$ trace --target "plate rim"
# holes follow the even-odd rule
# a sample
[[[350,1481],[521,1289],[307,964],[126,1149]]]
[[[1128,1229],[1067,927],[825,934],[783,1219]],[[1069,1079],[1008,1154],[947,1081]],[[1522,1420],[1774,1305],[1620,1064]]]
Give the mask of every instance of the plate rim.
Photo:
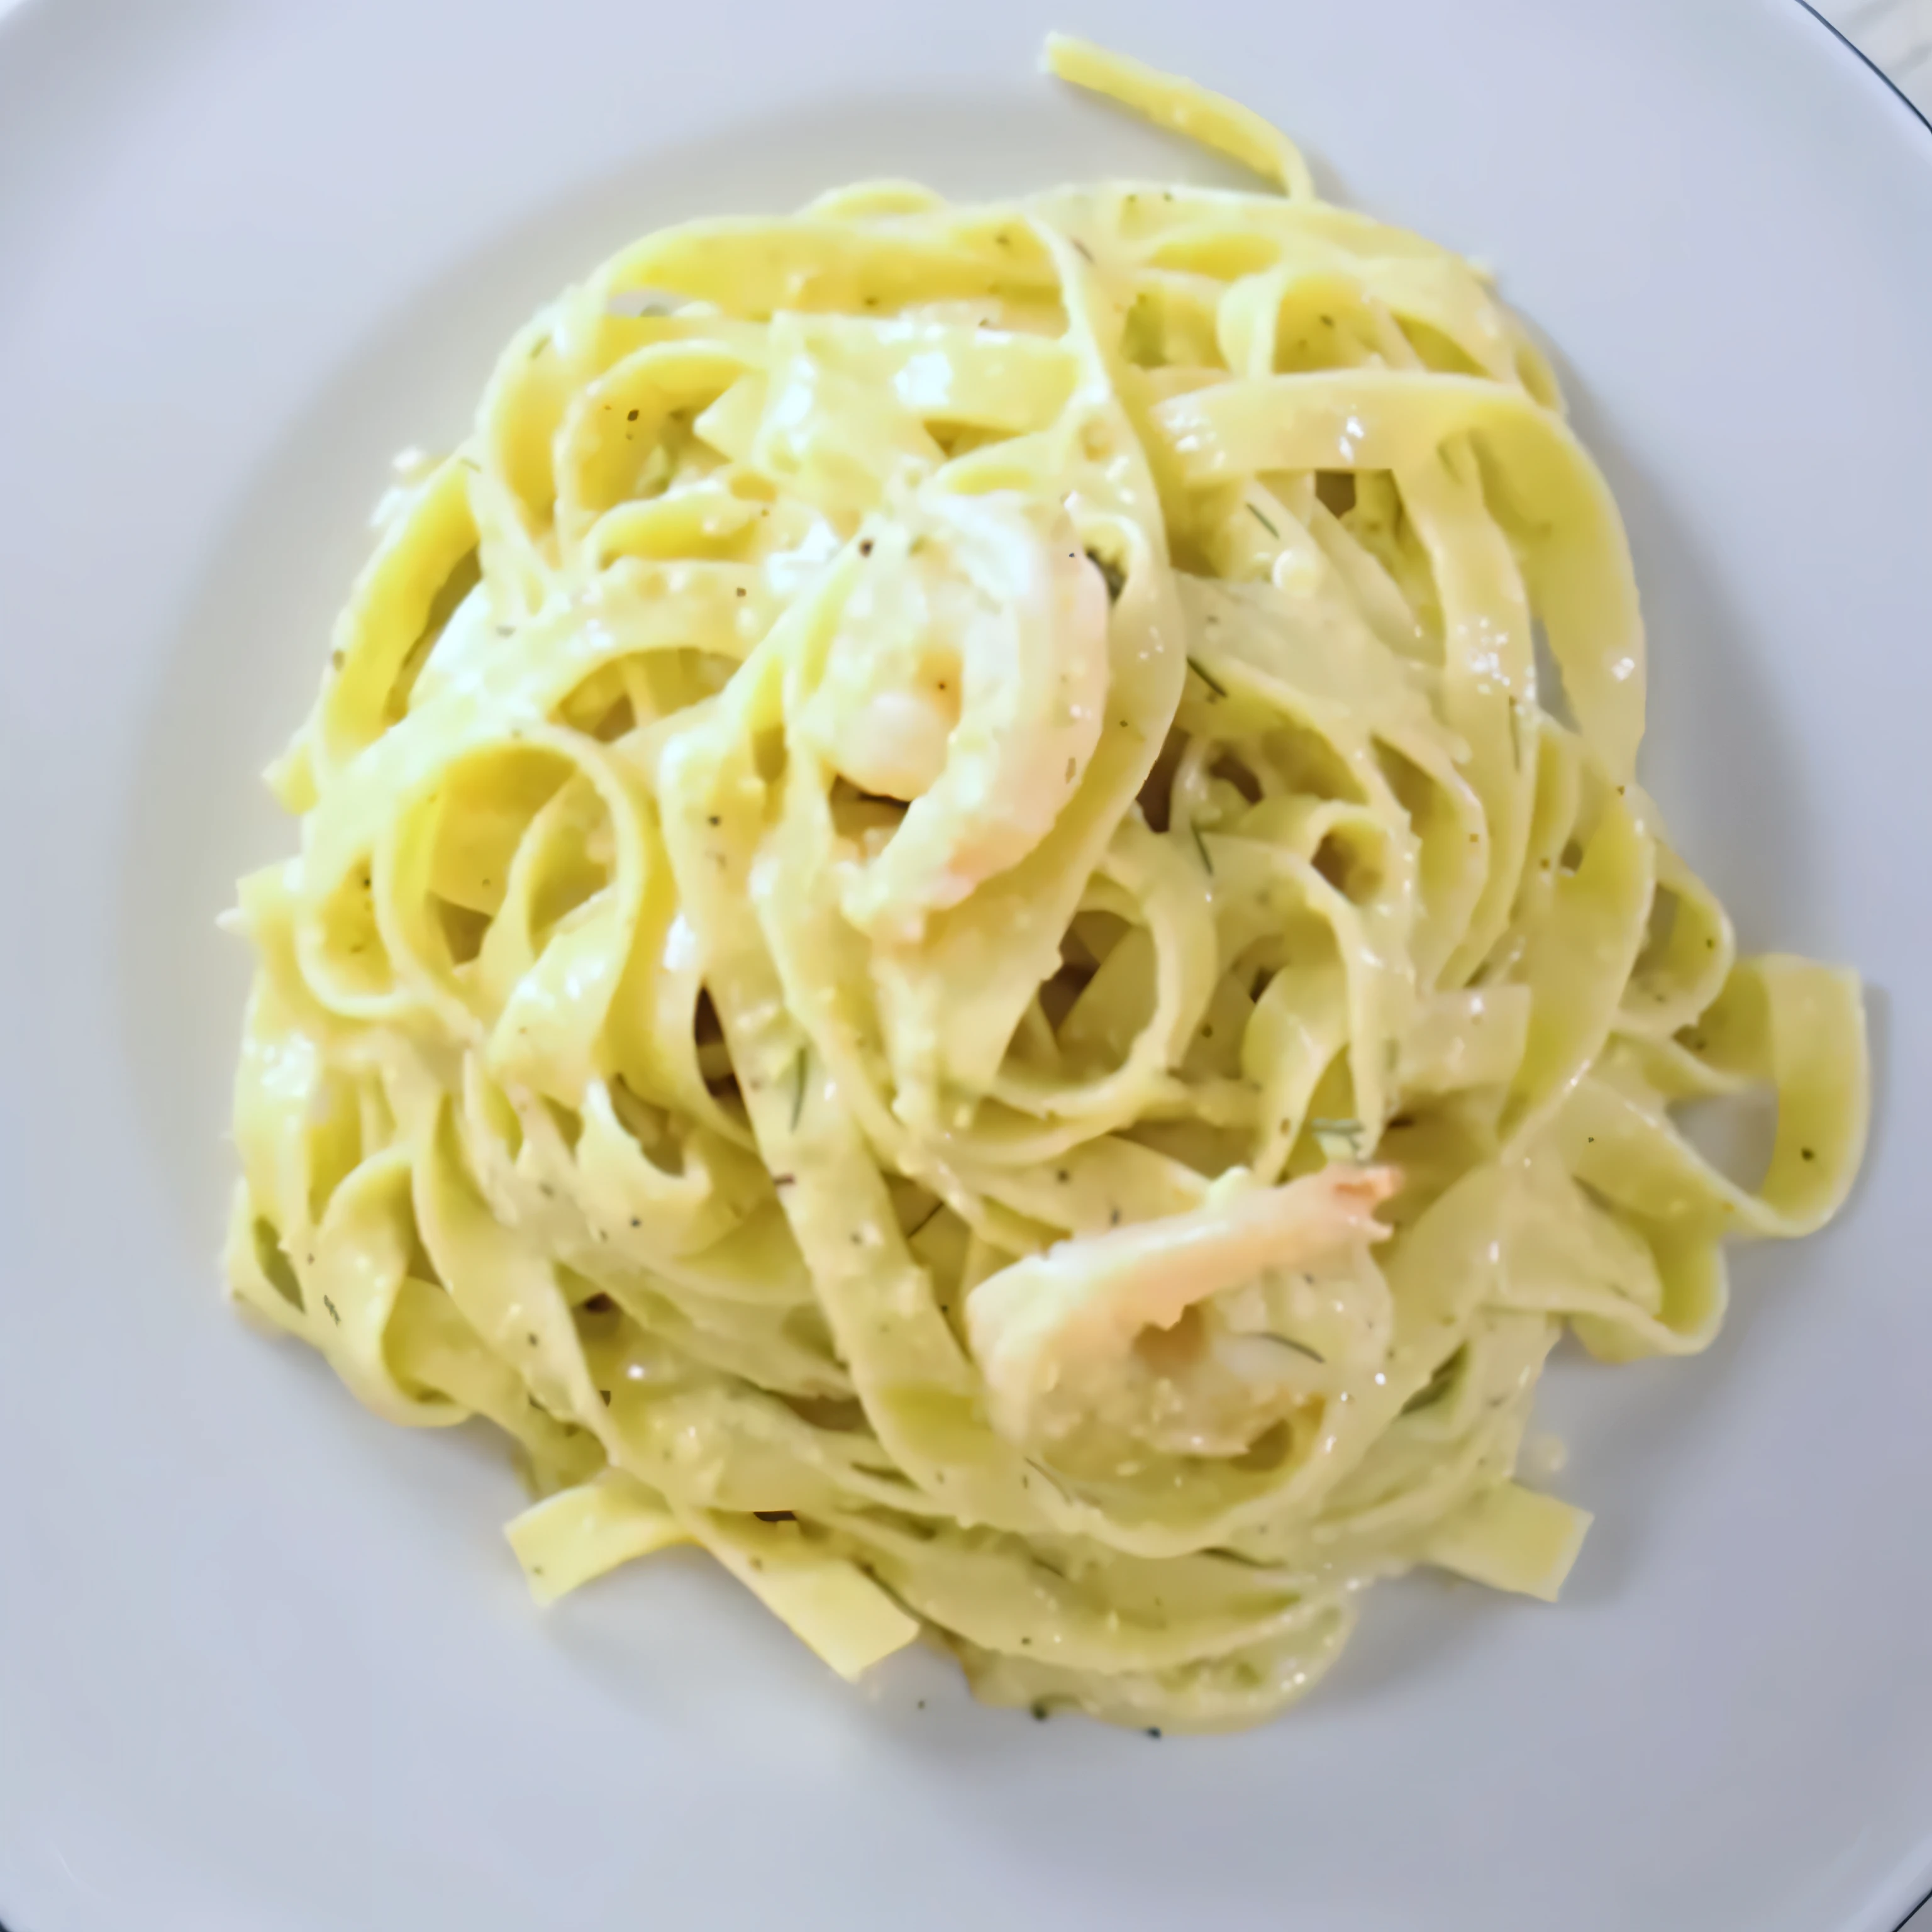
[[[1918,125],[1912,143],[1921,166],[1932,167],[1932,118],[1840,27],[1808,0],[1778,0],[1778,4],[1794,4],[1816,23],[1842,52],[1821,54],[1820,58],[1842,59],[1846,53],[1876,80]],[[0,62],[5,60],[12,43],[9,38],[24,23],[41,19],[57,11],[61,0],[12,0],[12,4],[0,4]],[[1923,1870],[1912,1883],[1912,1902],[1904,1906],[1901,1927],[1925,1904],[1932,1901],[1932,1855],[1928,1855]],[[0,1909],[0,1927],[5,1932],[44,1932],[39,1924],[29,1926],[6,1918]]]

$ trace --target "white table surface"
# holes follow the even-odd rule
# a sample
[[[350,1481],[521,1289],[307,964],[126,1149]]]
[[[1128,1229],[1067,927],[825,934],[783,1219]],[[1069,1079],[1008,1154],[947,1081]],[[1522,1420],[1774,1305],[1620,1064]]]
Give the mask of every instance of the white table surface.
[[[1932,0],[1813,0],[1817,10],[1838,26],[1892,77],[1923,111],[1932,115]]]

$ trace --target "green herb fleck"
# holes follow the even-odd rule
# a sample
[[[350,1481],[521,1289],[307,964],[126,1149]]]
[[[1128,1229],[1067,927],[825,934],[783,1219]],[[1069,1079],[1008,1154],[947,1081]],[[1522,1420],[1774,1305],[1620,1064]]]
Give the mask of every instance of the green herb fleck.
[[[1105,582],[1110,604],[1118,602],[1124,590],[1126,580],[1124,573],[1118,566],[1089,548],[1084,554],[1100,573]]]
[[[800,1125],[805,1103],[808,1067],[808,1048],[802,1046],[798,1050],[794,1060],[794,1088],[790,1122],[790,1129],[796,1132]]]
[[[1214,868],[1212,860],[1198,821],[1190,819],[1190,829],[1204,869],[1210,878],[1214,875]]]
[[[1279,541],[1280,535],[1279,530],[1256,504],[1250,501],[1245,505],[1250,512],[1268,532]]]
[[[1521,770],[1524,765],[1525,706],[1522,700],[1512,700],[1509,712],[1510,730],[1513,764],[1515,769]]]
[[[1325,1365],[1325,1357],[1311,1346],[1288,1336],[1268,1332],[1262,1338],[1312,1360],[1317,1364]]]
[[[256,1219],[253,1228],[256,1260],[264,1276],[281,1297],[298,1312],[305,1310],[302,1292],[288,1255],[282,1247],[274,1226],[266,1220]]]
[[[1204,668],[1198,658],[1190,656],[1186,659],[1187,665],[1208,688],[1216,698],[1225,698],[1227,695],[1226,688]]]
[[[1362,1122],[1358,1119],[1315,1118],[1307,1121],[1308,1128],[1327,1152],[1329,1141],[1342,1142],[1351,1159],[1360,1158],[1360,1144],[1366,1132]]]
[[[1401,1412],[1405,1414],[1417,1412],[1435,1405],[1445,1396],[1459,1374],[1466,1352],[1460,1347],[1437,1366],[1427,1383],[1405,1403]]]

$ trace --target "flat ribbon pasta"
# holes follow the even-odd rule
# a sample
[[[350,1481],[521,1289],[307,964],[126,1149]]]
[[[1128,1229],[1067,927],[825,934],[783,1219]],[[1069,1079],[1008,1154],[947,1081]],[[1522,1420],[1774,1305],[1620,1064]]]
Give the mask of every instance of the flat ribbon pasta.
[[[702,1547],[847,1676],[929,1632],[992,1701],[1202,1730],[1253,1723],[1316,1682],[1346,1640],[1363,1584],[1418,1563],[1552,1598],[1588,1518],[1514,1478],[1538,1372],[1565,1324],[1605,1360],[1698,1349],[1723,1316],[1726,1238],[1808,1233],[1842,1204],[1863,1150],[1868,1076],[1857,980],[1781,955],[1740,960],[1724,909],[1674,850],[1632,773],[1643,716],[1644,641],[1623,527],[1540,355],[1477,270],[1427,242],[1321,202],[1293,146],[1243,108],[1082,42],[1054,38],[1047,64],[1257,172],[1266,193],[1124,182],[963,207],[902,182],[840,190],[793,218],[694,223],[637,242],[542,311],[503,352],[463,446],[398,476],[309,718],[271,778],[302,826],[298,855],[243,880],[234,920],[260,957],[237,1078],[231,1286],[258,1318],[313,1345],[377,1413],[413,1426],[485,1418],[509,1436],[536,1499],[509,1535],[540,1600],[673,1544]],[[1775,1144],[1755,1187],[1726,1174],[1684,1131],[1685,1107],[1774,1102]],[[1539,624],[1564,690],[1538,689]]]

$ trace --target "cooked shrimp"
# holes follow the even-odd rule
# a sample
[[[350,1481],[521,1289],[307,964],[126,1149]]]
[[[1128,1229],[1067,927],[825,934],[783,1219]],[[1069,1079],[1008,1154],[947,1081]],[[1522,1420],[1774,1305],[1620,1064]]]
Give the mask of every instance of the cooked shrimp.
[[[1373,1212],[1400,1184],[1394,1169],[1335,1164],[1284,1186],[1220,1195],[1195,1210],[1065,1242],[1011,1265],[974,1288],[964,1310],[970,1346],[984,1376],[994,1426],[1017,1442],[1060,1438],[1091,1423],[1177,1453],[1238,1454],[1272,1422],[1388,1346],[1388,1295],[1367,1250],[1388,1233]]]
[[[1086,556],[1064,513],[1049,522],[1012,496],[932,494],[860,543],[867,566],[830,644],[821,681],[805,709],[800,725],[828,763],[860,790],[906,802],[909,808],[892,838],[872,862],[854,870],[842,896],[848,918],[883,937],[916,938],[928,915],[958,903],[983,880],[1016,865],[1046,836],[1077,788],[1101,732],[1108,678],[1108,601],[1104,578]]]

